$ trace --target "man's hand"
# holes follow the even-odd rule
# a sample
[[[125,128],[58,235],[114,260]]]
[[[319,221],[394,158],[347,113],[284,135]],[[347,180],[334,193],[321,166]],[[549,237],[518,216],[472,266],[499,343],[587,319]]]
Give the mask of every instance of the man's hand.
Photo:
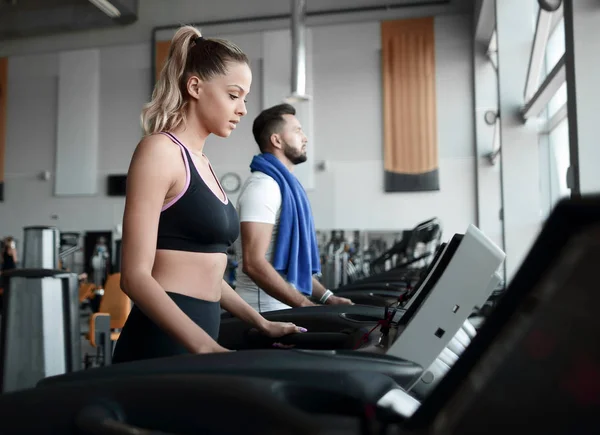
[[[273,322],[269,321],[260,329],[264,334],[272,338],[276,338],[295,333],[300,333],[307,332],[306,328],[300,327],[292,323],[286,322]]]
[[[326,300],[325,304],[328,305],[354,305],[354,303],[349,299],[332,295]]]

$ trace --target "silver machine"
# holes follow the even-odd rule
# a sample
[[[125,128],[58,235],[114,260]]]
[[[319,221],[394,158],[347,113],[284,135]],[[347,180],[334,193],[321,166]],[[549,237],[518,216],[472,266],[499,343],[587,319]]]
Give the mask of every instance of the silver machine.
[[[60,233],[58,229],[54,227],[34,226],[24,227],[24,238],[22,267],[28,269],[58,269],[59,260],[60,238]]]
[[[78,281],[76,273],[67,273],[58,269],[60,234],[56,228],[48,227],[26,227],[25,231],[23,268],[7,272],[5,277],[8,283],[5,287],[0,338],[0,392],[5,393],[35,387],[38,381],[46,377],[80,370],[82,366],[78,290]]]

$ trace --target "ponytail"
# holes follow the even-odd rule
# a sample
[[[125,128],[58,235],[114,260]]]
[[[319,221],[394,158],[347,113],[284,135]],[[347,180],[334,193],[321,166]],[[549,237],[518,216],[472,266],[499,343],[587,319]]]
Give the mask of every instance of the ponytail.
[[[201,35],[198,30],[190,26],[186,26],[179,29],[172,39],[167,59],[161,71],[153,91],[152,99],[144,108],[142,114],[142,126],[145,136],[165,130],[169,131],[175,128],[185,121],[183,109],[184,101],[180,86],[181,80],[184,74],[189,50],[193,40]]]
[[[144,134],[149,135],[163,131],[171,131],[186,122],[184,110],[187,104],[187,98],[186,81],[190,74],[197,74],[201,80],[208,80],[218,74],[225,74],[227,69],[227,63],[231,61],[249,63],[248,59],[241,49],[231,42],[223,40],[203,38],[200,32],[192,26],[183,26],[176,33],[172,39],[167,59],[161,71],[154,88],[151,101],[144,106],[141,116],[141,121]]]

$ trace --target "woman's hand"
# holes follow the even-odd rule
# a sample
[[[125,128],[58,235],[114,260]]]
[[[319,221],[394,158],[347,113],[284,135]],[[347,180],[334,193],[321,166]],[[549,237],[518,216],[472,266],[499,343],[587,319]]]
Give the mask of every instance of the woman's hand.
[[[261,328],[261,332],[266,335],[272,338],[276,338],[295,333],[300,333],[307,332],[307,329],[288,322],[275,322],[267,321]]]

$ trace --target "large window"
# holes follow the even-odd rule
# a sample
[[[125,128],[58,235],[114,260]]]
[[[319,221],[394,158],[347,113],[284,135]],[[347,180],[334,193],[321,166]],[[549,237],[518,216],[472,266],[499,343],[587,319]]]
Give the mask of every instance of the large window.
[[[550,196],[551,204],[555,204],[559,199],[570,196],[570,190],[567,186],[567,172],[570,165],[569,136],[568,119],[565,118],[548,134],[548,142],[550,149],[551,168],[550,177],[551,186],[550,187]]]
[[[546,75],[554,67],[565,52],[565,39],[564,18],[560,18],[551,30],[551,32],[548,38],[545,54]]]
[[[567,183],[567,175],[570,164],[568,114],[566,109],[567,97],[566,81],[564,81],[549,100],[545,108],[540,115],[540,147],[547,148],[543,154],[548,158],[546,164],[542,166],[541,177],[542,191],[547,193],[545,210],[549,211],[553,208],[557,201],[570,195],[570,190]],[[560,17],[554,21],[549,34],[544,57],[544,63],[541,76],[541,83],[547,77],[565,53],[565,40],[564,19]]]
[[[545,75],[547,75],[554,67],[565,53],[565,42],[564,19],[561,18],[549,36],[545,54]],[[547,108],[547,115],[548,119],[552,118],[567,101],[567,95],[566,82],[564,82],[550,101]]]

